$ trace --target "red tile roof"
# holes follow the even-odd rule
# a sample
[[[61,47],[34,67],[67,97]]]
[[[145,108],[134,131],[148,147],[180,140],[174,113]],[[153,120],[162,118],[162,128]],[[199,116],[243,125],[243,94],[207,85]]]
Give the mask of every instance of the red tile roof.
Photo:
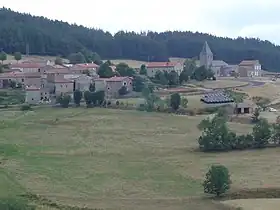
[[[259,64],[259,60],[244,60],[238,65],[245,66],[250,66],[254,65]]]
[[[4,73],[0,74],[0,78],[39,78],[41,77],[40,73],[26,73],[15,71],[14,72]]]
[[[10,68],[41,68],[45,66],[46,66],[46,64],[38,63],[14,63],[16,64],[12,64],[11,63]]]
[[[65,73],[63,74],[71,73],[68,68],[52,68],[54,69],[49,69],[45,71],[46,74],[57,73]]]
[[[133,79],[129,77],[112,77],[110,78],[101,78],[95,79],[95,81],[99,81],[114,82],[120,82],[124,80],[125,79]]]
[[[147,63],[146,66],[148,68],[160,68],[173,67],[177,65],[179,63],[177,62],[149,62],[151,63]]]
[[[54,82],[57,83],[72,83],[74,82],[63,78],[55,78]]]

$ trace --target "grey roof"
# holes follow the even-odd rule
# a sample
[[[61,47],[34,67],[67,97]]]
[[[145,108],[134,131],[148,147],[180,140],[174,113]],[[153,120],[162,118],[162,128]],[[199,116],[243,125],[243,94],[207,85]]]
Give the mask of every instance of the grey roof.
[[[213,68],[215,66],[221,66],[219,67],[224,66],[228,66],[228,64],[222,60],[213,60],[212,63]]]
[[[239,103],[237,104],[237,108],[248,108],[252,107],[252,104],[247,103],[243,102],[244,103]]]
[[[206,40],[205,42],[202,49],[201,54],[213,55],[213,54]]]

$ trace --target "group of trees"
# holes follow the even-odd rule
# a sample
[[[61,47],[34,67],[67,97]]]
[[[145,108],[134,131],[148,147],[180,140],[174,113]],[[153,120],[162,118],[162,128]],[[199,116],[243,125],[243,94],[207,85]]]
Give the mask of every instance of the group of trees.
[[[228,126],[227,126],[225,117],[217,114],[211,119],[209,118],[202,120],[198,127],[202,131],[202,135],[199,137],[198,142],[201,150],[206,152],[211,151],[222,151],[239,150],[257,148],[263,148],[273,144],[278,145],[280,144],[280,123],[269,124],[266,119],[261,118],[257,120],[253,128],[253,132],[245,135],[239,135],[229,130]]]
[[[90,85],[89,90],[84,92],[84,93],[79,90],[75,90],[73,94],[73,100],[76,106],[80,106],[81,100],[84,98],[87,107],[91,107],[103,105],[105,102],[105,92],[103,91],[95,91],[94,85]],[[63,108],[68,108],[70,103],[72,99],[70,95],[64,94],[65,95],[61,94],[63,95],[58,96],[57,101]]]
[[[169,31],[160,33],[151,31],[139,33],[119,31],[114,35],[99,29],[92,29],[77,25],[73,25],[60,21],[53,21],[43,17],[35,17],[28,14],[21,14],[2,7],[0,13],[1,24],[0,29],[0,46],[9,54],[18,51],[25,54],[27,43],[29,46],[29,53],[32,54],[59,56],[67,57],[71,52],[80,52],[85,49],[93,52],[97,52],[102,58],[111,59],[131,59],[147,61],[167,61],[169,57],[182,57],[187,58],[197,57],[205,41],[208,42],[216,58],[227,62],[231,64],[236,64],[245,59],[259,59],[265,69],[279,71],[280,61],[280,47],[275,45],[268,41],[262,41],[258,39],[248,38],[240,38],[235,39],[218,37],[203,33],[184,31]]]
[[[71,64],[86,63],[94,63],[98,65],[101,65],[103,63],[101,59],[101,58],[98,53],[94,52],[91,51],[86,49],[82,49],[81,52],[73,53],[71,53],[68,57],[69,61]]]
[[[0,58],[2,65],[4,61],[7,60],[7,56],[6,52],[2,51],[0,53]],[[14,55],[14,59],[18,61],[22,59],[22,56],[20,52],[15,52]]]
[[[175,93],[170,96],[171,97],[166,97],[165,100],[162,99],[152,91],[154,90],[148,87],[145,87],[143,90],[142,94],[145,100],[145,104],[141,107],[140,108],[141,112],[142,110],[149,111],[158,111],[167,108],[172,108],[173,111],[177,111],[180,107],[187,108],[188,102],[187,98],[181,98],[180,94],[179,93]]]

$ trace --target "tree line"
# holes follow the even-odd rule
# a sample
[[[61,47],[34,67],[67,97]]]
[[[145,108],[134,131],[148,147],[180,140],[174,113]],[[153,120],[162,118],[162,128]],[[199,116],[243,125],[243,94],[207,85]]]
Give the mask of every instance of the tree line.
[[[229,129],[226,123],[226,119],[223,112],[219,112],[211,119],[209,118],[202,120],[198,127],[202,132],[201,136],[199,137],[198,142],[200,149],[205,152],[220,151],[226,151],[239,150],[250,149],[265,148],[271,146],[276,146],[280,145],[280,123],[269,124],[267,120],[263,118],[259,118],[259,110],[255,110],[255,113],[253,113],[252,122],[255,123],[252,133],[249,133],[245,135],[238,135],[234,132]]]
[[[187,31],[170,31],[159,33],[150,31],[141,33],[119,31],[114,35],[108,32],[98,29],[87,28],[79,25],[71,25],[65,22],[59,21],[53,21],[43,17],[37,17],[26,14],[18,13],[6,8],[0,8],[0,48],[10,54],[17,52],[25,53],[27,44],[30,54],[61,56],[65,57],[72,53],[79,52],[83,50],[87,50],[98,53],[103,59],[132,59],[146,61],[167,61],[169,57],[185,57],[192,58],[198,56],[204,41],[208,42],[214,54],[215,59],[223,60],[231,64],[236,64],[245,59],[259,59],[265,70],[280,71],[280,47],[275,45],[270,42],[252,38],[241,38],[233,39],[213,36],[209,34],[201,33],[195,33]]]

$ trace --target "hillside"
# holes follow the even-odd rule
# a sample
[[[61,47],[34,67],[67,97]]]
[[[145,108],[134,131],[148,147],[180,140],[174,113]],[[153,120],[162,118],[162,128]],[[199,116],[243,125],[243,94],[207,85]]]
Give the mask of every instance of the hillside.
[[[74,25],[59,21],[52,21],[43,17],[35,17],[28,14],[17,13],[3,7],[0,11],[0,46],[5,52],[10,53],[17,51],[25,52],[26,44],[29,43],[30,54],[57,56],[56,55],[66,56],[73,52],[77,52],[84,48],[96,52],[104,59],[130,59],[146,61],[164,61],[171,57],[194,57],[198,55],[204,41],[208,41],[216,59],[221,59],[231,64],[238,63],[244,59],[259,59],[263,65],[264,69],[271,71],[280,71],[280,47],[273,44],[268,41],[263,41],[256,39],[242,38],[234,39],[217,37],[207,34],[187,32],[171,31],[162,33],[150,32],[146,34],[137,34],[133,32],[119,32],[114,35],[104,31],[95,29],[90,29],[82,26]]]

